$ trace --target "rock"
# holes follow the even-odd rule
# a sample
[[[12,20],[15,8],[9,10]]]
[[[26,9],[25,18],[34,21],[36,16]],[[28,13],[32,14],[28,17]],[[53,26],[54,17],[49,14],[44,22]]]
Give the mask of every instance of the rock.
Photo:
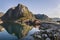
[[[0,17],[1,17],[5,14],[3,12],[0,12]]]
[[[0,32],[4,31],[4,29],[0,24]]]
[[[1,19],[1,17],[5,14],[2,12],[0,12],[0,24],[4,23],[3,22]]]
[[[1,31],[4,31],[5,29],[6,28],[2,28]]]

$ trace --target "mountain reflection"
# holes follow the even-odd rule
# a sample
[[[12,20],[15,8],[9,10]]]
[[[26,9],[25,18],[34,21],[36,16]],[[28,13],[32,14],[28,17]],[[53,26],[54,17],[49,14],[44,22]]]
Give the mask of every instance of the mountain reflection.
[[[23,37],[22,36],[22,28],[23,30],[22,25],[15,23],[4,23],[0,25],[3,26],[6,30],[3,32],[1,32],[7,35],[13,34],[14,35],[19,38]]]

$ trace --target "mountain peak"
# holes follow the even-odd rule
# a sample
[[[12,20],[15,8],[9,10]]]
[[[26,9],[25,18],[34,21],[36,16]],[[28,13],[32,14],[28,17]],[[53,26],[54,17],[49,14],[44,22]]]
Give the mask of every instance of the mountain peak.
[[[18,4],[17,7],[21,7],[22,5],[23,4]]]
[[[22,4],[18,4],[17,6],[20,7],[18,6],[22,6]]]

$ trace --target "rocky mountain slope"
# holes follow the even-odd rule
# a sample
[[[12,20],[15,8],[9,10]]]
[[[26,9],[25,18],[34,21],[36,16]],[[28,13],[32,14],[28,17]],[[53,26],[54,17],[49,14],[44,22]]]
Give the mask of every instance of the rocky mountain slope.
[[[44,21],[51,21],[51,20],[47,15],[43,14],[35,14],[36,19],[38,19]]]
[[[5,14],[5,15],[2,16],[2,20],[5,21],[11,21],[20,20],[24,20],[28,19],[31,20],[35,18],[32,13],[32,12],[29,11],[27,7],[21,4],[19,4],[15,7],[13,7],[9,9],[8,10]]]

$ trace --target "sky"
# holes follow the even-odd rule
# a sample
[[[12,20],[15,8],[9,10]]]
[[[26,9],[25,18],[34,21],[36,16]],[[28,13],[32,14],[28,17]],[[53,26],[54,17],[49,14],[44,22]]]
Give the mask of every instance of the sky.
[[[24,5],[27,6],[30,11],[34,14],[44,14],[52,18],[57,17],[55,18],[60,18],[60,0],[0,0],[0,12],[2,12],[6,13],[6,12],[9,8],[17,6],[19,3]]]

